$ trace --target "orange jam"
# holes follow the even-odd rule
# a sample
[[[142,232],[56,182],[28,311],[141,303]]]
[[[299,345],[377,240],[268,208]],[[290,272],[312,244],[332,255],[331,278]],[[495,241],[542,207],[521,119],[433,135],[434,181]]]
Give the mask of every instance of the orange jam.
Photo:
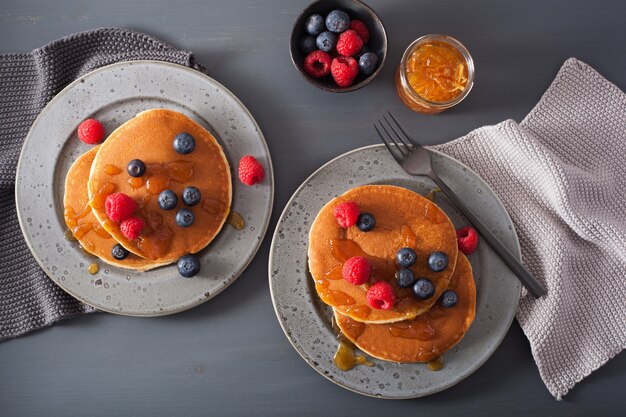
[[[396,86],[399,96],[406,105],[414,111],[433,114],[438,113],[460,102],[467,94],[472,87],[474,70],[472,58],[462,44],[453,38],[442,35],[427,35],[413,42],[406,50],[396,74]]]

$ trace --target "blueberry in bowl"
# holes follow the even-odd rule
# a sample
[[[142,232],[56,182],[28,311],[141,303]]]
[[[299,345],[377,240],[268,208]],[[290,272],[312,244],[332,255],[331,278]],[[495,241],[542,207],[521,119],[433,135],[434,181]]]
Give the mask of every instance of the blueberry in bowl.
[[[331,92],[348,92],[357,90],[370,83],[380,72],[385,61],[387,50],[387,36],[383,23],[375,12],[366,4],[359,0],[319,0],[312,3],[302,11],[296,19],[291,33],[290,48],[291,59],[298,72],[311,84],[323,90]],[[316,39],[312,46],[312,37]]]

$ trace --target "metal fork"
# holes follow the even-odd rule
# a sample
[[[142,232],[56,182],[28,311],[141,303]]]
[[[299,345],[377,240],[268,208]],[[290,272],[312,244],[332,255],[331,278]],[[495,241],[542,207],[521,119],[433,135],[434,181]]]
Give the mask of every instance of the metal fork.
[[[390,116],[384,115],[382,119],[374,123],[375,129],[391,154],[406,172],[412,175],[423,175],[432,179],[466,217],[528,290],[535,298],[539,298],[548,292],[483,223],[448,186],[437,174],[432,167],[430,152],[413,140],[390,112],[386,112]]]

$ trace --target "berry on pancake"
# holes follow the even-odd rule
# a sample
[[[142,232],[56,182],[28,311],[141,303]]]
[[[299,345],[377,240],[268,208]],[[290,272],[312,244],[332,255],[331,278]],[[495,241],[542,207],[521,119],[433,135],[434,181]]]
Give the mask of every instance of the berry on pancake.
[[[106,215],[114,222],[119,222],[124,220],[133,215],[137,208],[136,202],[129,196],[123,193],[112,193],[106,197],[105,206]]]
[[[400,287],[404,288],[408,288],[412,286],[415,282],[415,275],[411,269],[407,268],[400,268],[395,274],[396,281]]]
[[[342,275],[343,279],[355,285],[362,285],[368,281],[372,271],[371,267],[369,263],[365,257],[359,256],[355,256],[348,259],[344,264],[342,268]]]
[[[370,306],[376,309],[389,310],[393,307],[395,300],[395,296],[393,288],[388,282],[384,281],[379,281],[372,285],[369,289],[366,294],[367,301]]]
[[[138,159],[132,159],[127,166],[127,170],[128,174],[132,177],[139,177],[143,176],[146,170],[146,167],[144,162]]]
[[[111,252],[112,257],[117,260],[123,260],[127,258],[129,254],[129,251],[125,249],[122,245],[118,243],[118,244],[114,245]]]
[[[160,208],[164,210],[171,210],[176,207],[178,202],[178,198],[175,192],[169,189],[167,189],[162,191],[159,195],[157,200]]]
[[[180,154],[188,154],[192,152],[195,148],[195,140],[193,136],[188,133],[185,132],[177,134],[173,142],[173,147],[176,152]]]
[[[333,213],[339,225],[344,228],[347,228],[356,224],[360,213],[360,210],[357,203],[353,201],[348,201],[335,206]]]
[[[176,224],[181,227],[185,227],[183,228],[189,227],[194,223],[195,217],[192,211],[188,209],[184,208],[182,208],[177,211],[176,216]]]
[[[433,284],[429,279],[425,278],[419,278],[413,286],[413,292],[416,298],[420,300],[430,299],[435,293],[435,288]]]
[[[139,217],[134,216],[126,219],[121,222],[119,228],[121,232],[127,239],[132,240],[136,240],[139,236],[141,232],[145,227],[145,223],[143,219]]]
[[[184,203],[188,206],[192,206],[196,205],[200,202],[201,198],[201,194],[198,188],[193,186],[189,186],[182,190],[181,195]]]
[[[369,213],[361,213],[358,218],[357,222],[357,226],[362,232],[366,232],[370,231],[375,227],[376,223],[376,221],[373,215]]]
[[[396,262],[399,266],[407,268],[412,266],[416,263],[417,255],[415,251],[411,248],[407,247],[403,247],[397,251],[396,256]]]
[[[429,256],[428,263],[429,268],[434,272],[440,272],[444,270],[448,267],[448,258],[446,254],[439,251],[435,251]]]
[[[440,299],[441,305],[446,308],[450,308],[455,306],[457,304],[458,300],[458,296],[456,292],[452,290],[447,290],[441,295]]]

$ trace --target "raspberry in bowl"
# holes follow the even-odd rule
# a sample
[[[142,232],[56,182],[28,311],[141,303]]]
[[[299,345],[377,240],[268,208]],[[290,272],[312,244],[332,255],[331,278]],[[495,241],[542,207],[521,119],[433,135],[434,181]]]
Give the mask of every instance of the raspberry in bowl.
[[[301,12],[294,23],[291,36],[290,51],[292,62],[301,75],[311,84],[323,90],[331,92],[348,92],[357,90],[368,84],[378,75],[385,61],[387,50],[387,38],[384,26],[377,14],[366,4],[358,0],[319,0],[312,3]]]

